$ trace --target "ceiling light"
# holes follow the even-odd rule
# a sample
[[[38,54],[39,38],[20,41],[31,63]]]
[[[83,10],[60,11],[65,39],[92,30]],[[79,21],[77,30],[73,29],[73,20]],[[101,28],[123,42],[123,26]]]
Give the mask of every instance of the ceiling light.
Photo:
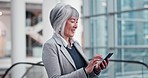
[[[2,12],[0,12],[0,17],[2,14]]]
[[[107,3],[106,5],[106,2],[102,2],[102,6],[106,7]]]
[[[144,8],[148,8],[148,4],[146,4],[145,3]]]
[[[148,39],[148,35],[145,35],[145,39]]]

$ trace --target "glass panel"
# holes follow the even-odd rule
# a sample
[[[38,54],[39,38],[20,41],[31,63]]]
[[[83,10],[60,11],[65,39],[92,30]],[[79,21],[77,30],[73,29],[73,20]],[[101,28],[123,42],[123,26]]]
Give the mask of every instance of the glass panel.
[[[90,21],[89,33],[91,33],[90,42],[91,46],[89,48],[85,49],[86,52],[89,51],[90,55],[89,54],[87,55],[91,58],[96,54],[101,54],[104,58],[107,53],[108,48],[108,43],[112,43],[107,37],[111,34],[115,35],[115,45],[112,46],[117,46],[114,52],[114,56],[111,59],[109,66],[106,70],[103,70],[99,76],[99,78],[143,78],[147,78],[148,76],[148,71],[146,67],[144,65],[135,63],[130,63],[133,61],[144,62],[142,63],[148,64],[148,60],[147,62],[148,56],[148,52],[147,54],[148,49],[146,48],[139,48],[142,47],[144,46],[142,45],[148,45],[148,10],[144,9],[146,8],[148,4],[148,0],[117,0],[116,12],[117,11],[127,11],[123,13],[122,12],[115,15],[115,19],[115,21],[113,21],[115,24],[115,28],[111,31],[115,31],[115,33],[108,33],[107,30],[107,21],[111,21],[110,18],[115,14],[109,16],[107,19],[105,15],[106,12],[104,7],[104,11],[101,12],[102,9],[98,8],[95,4],[98,4],[95,2],[96,0],[92,0],[94,1],[90,1],[91,6],[90,7],[90,15],[93,15],[98,14],[98,16],[89,18]],[[131,48],[126,45],[129,45],[136,46],[136,47],[132,48]],[[123,60],[127,60],[131,62],[121,62]],[[136,48],[138,46],[136,45],[140,45],[140,47],[138,48]],[[128,48],[121,47],[119,46],[124,46]],[[120,62],[115,61],[116,60],[120,60]],[[98,1],[102,1],[100,0],[98,0]],[[100,14],[103,13],[105,13],[104,14]],[[111,0],[113,1],[115,0]],[[100,9],[100,13],[99,11]]]
[[[90,2],[90,15],[100,14],[105,13],[106,13],[106,7],[107,5],[106,0],[89,0]]]
[[[135,63],[130,63],[125,62],[121,63],[115,63],[116,71],[117,74],[115,75],[122,75],[123,77],[127,76],[136,77],[137,75],[138,74],[139,74],[138,78],[140,77],[141,78],[141,77],[145,78],[142,76],[146,75],[146,72],[148,73],[148,71],[146,67],[144,65]],[[133,61],[137,61],[142,62],[146,64],[148,63],[148,61],[144,59],[147,59],[148,57],[148,52],[147,54],[148,49],[144,49],[136,48],[137,49],[133,48],[129,48],[127,49],[117,49],[116,54],[117,54],[117,58],[116,56],[115,59],[124,60]],[[145,73],[143,73],[144,71]]]
[[[148,17],[147,13],[148,15],[148,10],[143,10],[141,11],[128,11],[130,12],[127,11],[126,13],[122,13],[117,15],[118,20],[124,20],[137,21],[148,21]]]
[[[11,51],[11,29],[10,22],[11,24],[10,20],[10,17],[9,10],[6,10],[6,12],[2,10],[1,10],[3,14],[0,16],[0,59],[2,56],[2,58],[6,57],[10,57]],[[8,11],[8,15],[7,13]]]
[[[148,52],[147,54],[148,49],[134,48],[129,48],[127,49],[117,49],[117,55],[116,59],[126,60],[139,61],[146,63],[148,63],[148,61],[144,59],[148,58]],[[124,70],[127,71],[138,71],[140,67],[139,68],[135,66],[136,67],[129,65],[129,66],[125,64],[124,66]]]
[[[117,11],[131,10],[136,9],[147,8],[148,6],[148,0],[117,0]]]
[[[118,32],[116,36],[117,36],[118,40],[117,44],[120,45],[147,45],[148,43],[148,39],[146,37],[148,34],[148,15],[144,13],[147,13],[148,11],[144,10],[145,11],[132,12],[120,14],[117,15],[117,20],[116,18],[117,24],[116,29],[117,27],[117,32]]]
[[[93,36],[94,40],[93,39],[94,45],[95,47],[102,46],[106,46],[107,44],[106,45],[107,41],[107,29],[106,25],[107,27],[106,22],[106,17],[104,16],[100,16],[102,17],[98,17],[92,18],[91,22],[92,20],[91,26],[93,30],[92,31],[92,35],[95,35]]]
[[[90,29],[89,29],[91,37],[90,38],[91,42],[90,40],[91,47],[94,47],[92,48],[102,46],[107,46],[107,32],[106,21],[106,17],[104,16],[100,16],[102,17],[94,17],[90,18]],[[93,51],[95,54],[97,52],[94,48]]]
[[[26,14],[26,34],[27,32],[26,37],[26,52],[27,56],[34,56],[35,53],[35,56],[40,53],[34,52],[33,53],[35,47],[35,51],[37,46],[39,50],[40,49],[42,45],[41,41],[42,41],[42,15],[40,14],[42,14],[41,10],[42,12],[41,8],[39,9],[39,7],[38,8],[38,9],[35,10],[37,11],[32,11],[27,9]],[[11,29],[12,31],[11,26],[11,16],[10,12],[11,14],[9,7],[6,7],[9,9],[4,8],[6,9],[0,9],[0,10],[2,14],[1,16],[0,14],[0,58],[3,57],[1,58],[9,57],[11,56],[12,48],[11,43],[12,45],[11,35],[12,37],[11,33]],[[39,5],[35,5],[38,6],[40,6],[40,3]],[[32,6],[34,6],[33,4]],[[31,9],[31,7],[29,8]],[[33,10],[33,7],[32,9]]]

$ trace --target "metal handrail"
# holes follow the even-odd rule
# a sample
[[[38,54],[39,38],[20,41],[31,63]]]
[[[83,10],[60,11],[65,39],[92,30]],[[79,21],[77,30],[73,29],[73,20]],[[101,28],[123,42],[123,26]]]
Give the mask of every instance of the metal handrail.
[[[140,64],[144,66],[148,69],[148,65],[146,63],[138,61],[128,60],[121,60],[111,59],[108,61],[116,62],[120,62],[131,63]]]
[[[4,75],[2,75],[2,78],[6,78],[5,77],[12,68],[17,65],[22,64],[27,64],[31,65],[35,66],[33,65],[40,66],[44,66],[42,63],[41,65],[42,61],[41,61],[37,63],[23,62],[19,62],[14,64],[5,71]],[[132,63],[139,64],[145,66],[148,70],[148,65],[146,63],[138,61],[128,60],[121,60],[111,59],[108,61],[115,62],[119,62]],[[26,73],[25,71],[25,75],[29,72],[30,68]]]
[[[14,64],[5,71],[4,75],[2,75],[2,78],[6,78],[5,77],[12,68],[17,65],[24,64],[34,65],[39,66],[45,66],[43,64],[37,63],[24,62],[19,62]]]

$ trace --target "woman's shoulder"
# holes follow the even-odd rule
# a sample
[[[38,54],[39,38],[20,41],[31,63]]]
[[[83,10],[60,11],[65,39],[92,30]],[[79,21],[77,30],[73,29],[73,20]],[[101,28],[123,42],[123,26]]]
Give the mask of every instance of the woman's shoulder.
[[[79,45],[80,46],[79,42],[75,39],[72,39],[73,43]]]
[[[54,39],[52,38],[51,38],[46,41],[45,42],[43,45],[44,46],[48,46],[46,45],[51,46],[57,45],[56,44],[56,43]]]

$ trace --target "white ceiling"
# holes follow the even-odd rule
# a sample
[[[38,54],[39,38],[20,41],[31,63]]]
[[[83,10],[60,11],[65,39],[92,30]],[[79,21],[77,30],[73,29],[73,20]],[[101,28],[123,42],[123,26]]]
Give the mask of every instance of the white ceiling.
[[[41,3],[42,5],[43,1],[44,0],[26,0],[26,3]],[[12,0],[0,0],[0,2],[10,2]]]

